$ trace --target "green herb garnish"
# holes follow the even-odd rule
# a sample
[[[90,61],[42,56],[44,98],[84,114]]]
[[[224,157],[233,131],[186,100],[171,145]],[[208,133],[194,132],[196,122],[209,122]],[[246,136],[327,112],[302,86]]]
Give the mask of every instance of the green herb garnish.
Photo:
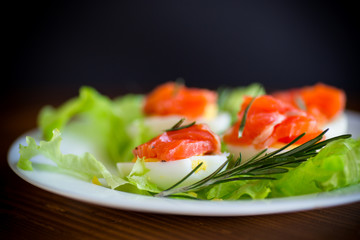
[[[304,133],[285,146],[273,152],[266,154],[266,149],[260,152],[243,164],[241,164],[241,154],[234,162],[231,154],[226,161],[215,171],[207,177],[195,183],[188,186],[177,188],[175,187],[184,181],[199,168],[201,163],[193,170],[177,183],[171,187],[155,195],[157,197],[166,197],[181,193],[198,191],[207,187],[222,183],[241,180],[277,179],[268,175],[284,173],[288,171],[287,167],[294,164],[298,165],[308,159],[317,155],[318,151],[327,144],[335,140],[350,138],[350,134],[343,135],[329,139],[324,141],[320,141],[328,130],[325,130],[316,137],[301,145],[288,151],[282,152],[305,135]],[[225,168],[227,164],[232,166]]]
[[[255,101],[256,97],[255,98],[254,96],[248,105],[245,110],[242,118],[240,124],[238,132],[238,138],[241,138],[242,137],[243,129],[244,131],[247,115],[247,114],[253,102]]]
[[[253,97],[248,105],[245,110],[242,118],[240,124],[238,132],[238,138],[241,138],[243,133],[243,131],[245,127],[247,115],[250,108],[254,101],[256,100],[257,96],[261,95],[262,88],[259,87]]]
[[[170,131],[174,131],[186,128],[193,126],[196,122],[196,121],[193,122],[189,124],[182,126],[182,125],[185,120],[185,118],[181,118],[176,124],[169,129],[164,130],[167,132]]]

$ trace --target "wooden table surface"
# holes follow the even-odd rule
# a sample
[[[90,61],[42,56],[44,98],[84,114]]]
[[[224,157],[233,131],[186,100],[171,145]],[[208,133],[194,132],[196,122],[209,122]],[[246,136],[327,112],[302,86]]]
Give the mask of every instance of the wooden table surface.
[[[24,93],[18,93],[7,97],[2,103],[2,115],[0,123],[2,133],[0,138],[1,144],[0,178],[1,194],[1,218],[0,233],[1,239],[160,239],[317,239],[360,239],[360,202],[336,207],[292,213],[239,217],[205,217],[166,215],[127,211],[108,208],[81,202],[57,195],[40,189],[26,182],[12,172],[7,163],[7,152],[12,142],[20,135],[36,126],[36,117],[40,108],[45,104],[57,104],[67,99],[68,95],[62,94],[60,99],[50,95],[46,96],[39,94],[38,97],[28,96]],[[360,111],[358,101],[353,101],[349,104],[351,109]]]

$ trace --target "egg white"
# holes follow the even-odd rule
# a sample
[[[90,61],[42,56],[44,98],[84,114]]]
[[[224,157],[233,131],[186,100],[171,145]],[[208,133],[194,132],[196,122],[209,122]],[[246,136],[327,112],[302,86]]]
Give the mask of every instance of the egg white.
[[[239,157],[240,153],[241,153],[242,160],[241,164],[242,164],[246,163],[249,159],[257,154],[264,149],[257,149],[252,145],[235,145],[227,144],[227,149],[229,153],[233,154],[235,158]],[[277,148],[268,148],[266,152],[267,153],[277,150]]]
[[[333,120],[325,125],[323,128],[324,130],[328,128],[329,129],[327,133],[325,134],[326,138],[329,138],[341,135],[347,133],[348,123],[347,117],[345,113],[342,113]]]
[[[221,166],[227,159],[228,153],[224,153],[219,155],[213,155],[195,156],[188,158],[180,160],[164,162],[145,162],[145,167],[150,170],[146,175],[151,182],[155,184],[162,189],[166,189],[170,187],[179,181],[195,168],[200,162],[203,162],[203,165],[179,186],[184,186],[189,185],[203,179],[208,176]],[[117,167],[121,178],[129,175],[134,165],[131,161],[126,163],[117,163]]]
[[[177,115],[172,115],[168,116],[156,116],[146,117],[144,122],[146,126],[150,128],[153,133],[157,135],[163,133],[163,131],[170,128],[179,121],[179,120],[184,117]],[[221,113],[216,116],[212,118],[199,118],[194,120],[190,120],[186,119],[184,124],[187,124],[191,122],[196,121],[196,123],[203,123],[208,125],[212,131],[218,134],[222,133],[223,132],[227,129],[229,128],[231,122],[231,118],[229,114],[225,113]]]

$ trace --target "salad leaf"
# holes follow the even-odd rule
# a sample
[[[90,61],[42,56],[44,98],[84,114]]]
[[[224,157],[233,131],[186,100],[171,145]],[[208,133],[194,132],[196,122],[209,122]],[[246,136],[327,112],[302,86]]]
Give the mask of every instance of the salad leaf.
[[[143,95],[137,95],[129,94],[113,100],[99,93],[94,89],[90,87],[81,87],[79,97],[71,99],[56,109],[50,106],[44,107],[39,115],[38,124],[46,141],[52,138],[52,130],[57,129],[61,130],[75,121],[81,121],[82,125],[81,128],[84,133],[90,132],[86,135],[103,148],[113,162],[127,161],[131,161],[132,157],[132,149],[138,145],[150,139],[154,135],[143,123],[144,117],[141,110]]]
[[[56,109],[51,106],[45,106],[41,111],[38,118],[38,124],[42,131],[45,140],[50,140],[54,129],[62,130],[63,128],[75,115],[86,112],[92,112],[92,115],[99,115],[97,116],[105,115],[111,111],[111,106],[110,99],[100,94],[94,89],[90,87],[82,87],[78,98],[74,98],[69,100],[62,105],[57,109]]]
[[[235,200],[247,198],[256,199],[263,199],[267,197],[271,191],[270,187],[269,180],[252,180],[250,181],[246,180],[238,181],[222,183],[214,186],[206,193],[206,198],[209,199]]]
[[[317,155],[285,174],[283,174],[281,179],[273,181],[271,197],[279,197],[300,195],[328,191],[358,183],[360,182],[360,139],[357,140],[350,138],[337,140],[326,145]]]
[[[20,157],[17,166],[24,170],[33,170],[31,159],[36,156],[41,155],[54,162],[60,170],[61,169],[75,176],[78,175],[89,181],[95,178],[104,178],[107,184],[113,189],[128,182],[121,178],[110,173],[101,162],[95,159],[95,157],[89,153],[85,153],[80,156],[72,154],[63,154],[60,149],[61,140],[62,140],[59,130],[54,130],[51,139],[48,141],[40,141],[38,146],[34,138],[30,137],[26,137],[27,146],[20,145]]]
[[[133,155],[132,150],[137,146],[153,138],[156,135],[144,123],[144,116],[142,112],[142,107],[143,95],[126,95],[122,97],[114,100],[113,104],[115,109],[115,114],[107,120],[110,121],[105,123],[108,124],[109,129],[108,134],[105,140],[105,146],[110,158],[116,162],[127,162],[133,160]],[[101,120],[104,124],[104,119]]]
[[[237,115],[242,105],[244,96],[257,96],[265,94],[265,90],[263,86],[261,84],[257,83],[253,83],[248,86],[242,87],[232,88],[228,88],[224,87],[218,89],[219,98],[218,99],[219,110],[222,111],[228,112],[231,116],[232,122],[235,122],[237,118]]]
[[[161,191],[156,185],[150,181],[146,175],[146,173],[150,170],[146,168],[144,159],[142,158],[138,158],[133,167],[132,170],[127,178],[129,181],[131,183],[141,190],[145,190],[150,192],[157,193]]]

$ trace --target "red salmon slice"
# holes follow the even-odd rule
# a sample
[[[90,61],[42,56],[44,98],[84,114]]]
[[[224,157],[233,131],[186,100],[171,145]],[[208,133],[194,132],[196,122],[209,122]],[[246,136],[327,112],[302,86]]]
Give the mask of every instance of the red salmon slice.
[[[217,96],[216,92],[204,89],[194,88],[188,88],[183,85],[172,82],[168,82],[157,87],[152,92],[147,95],[143,109],[145,114],[150,116],[154,115],[161,116],[177,115],[182,116],[193,119],[201,117],[205,114],[206,108],[210,105],[216,106],[217,101]]]
[[[171,161],[183,159],[193,156],[197,156],[209,154],[220,154],[220,146],[221,148],[220,138],[210,130],[208,126],[204,124],[195,124],[195,125],[185,128],[177,130],[165,132],[146,143],[145,143],[135,148],[133,152],[136,157],[148,159],[158,159],[158,161]]]
[[[276,92],[272,95],[276,98],[288,103],[297,108],[304,108],[304,110],[314,116],[321,125],[325,124],[335,118],[344,111],[346,102],[346,97],[345,92],[339,89],[322,83],[319,83],[313,86],[309,86],[302,88],[294,89],[286,91],[282,91]],[[305,106],[300,106],[303,104]]]
[[[300,144],[303,143],[322,133],[315,118],[307,113],[271,96],[263,95],[255,99],[248,111],[245,126],[242,133],[242,135],[239,139],[239,127],[245,110],[251,101],[251,97],[247,97],[244,102],[239,113],[239,119],[227,133],[225,134],[223,138],[226,143],[234,145],[253,145],[255,148],[260,149],[267,148],[278,144],[279,143],[288,143],[303,133],[307,134],[296,143]]]

